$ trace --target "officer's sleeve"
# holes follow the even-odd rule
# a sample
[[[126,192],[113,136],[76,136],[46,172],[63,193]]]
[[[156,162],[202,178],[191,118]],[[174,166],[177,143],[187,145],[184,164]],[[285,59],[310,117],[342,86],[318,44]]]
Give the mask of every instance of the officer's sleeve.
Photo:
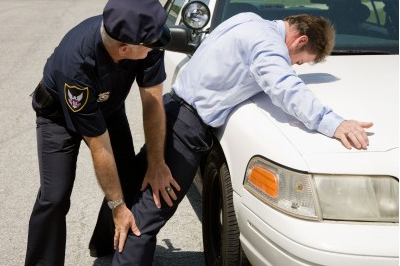
[[[60,84],[58,84],[58,88],[63,90],[59,92],[59,94],[61,103],[68,129],[81,135],[91,137],[102,135],[106,130],[106,125],[100,109],[97,102],[97,96],[94,87],[87,83],[72,79],[65,78],[60,80]]]
[[[166,76],[164,62],[164,51],[156,50],[152,50],[145,59],[140,60],[137,73],[136,80],[139,87],[151,87],[161,83],[166,79]]]

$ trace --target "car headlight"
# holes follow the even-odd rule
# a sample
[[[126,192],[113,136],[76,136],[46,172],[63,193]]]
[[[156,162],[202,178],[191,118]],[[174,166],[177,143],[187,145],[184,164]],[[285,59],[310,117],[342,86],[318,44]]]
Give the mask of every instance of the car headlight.
[[[290,215],[305,219],[318,220],[326,219],[333,220],[366,221],[399,222],[399,193],[398,182],[395,178],[388,176],[366,176],[344,175],[328,175],[312,174],[291,170],[278,165],[259,157],[253,157],[248,165],[244,182],[244,187],[255,196],[270,206]]]
[[[320,219],[319,209],[317,205],[316,195],[312,183],[312,177],[310,174],[297,172],[284,168],[258,157],[254,157],[249,163],[246,173],[244,184],[245,188],[255,195],[257,197],[269,205],[291,215],[303,218],[316,220]]]
[[[399,192],[397,179],[387,176],[334,176],[314,175],[315,182],[322,213],[323,219],[348,220],[373,221],[398,222],[399,218]]]

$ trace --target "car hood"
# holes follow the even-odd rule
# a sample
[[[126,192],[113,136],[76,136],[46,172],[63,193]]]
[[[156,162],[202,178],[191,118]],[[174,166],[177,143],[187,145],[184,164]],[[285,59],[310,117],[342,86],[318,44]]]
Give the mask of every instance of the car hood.
[[[258,94],[251,99],[262,113],[270,119],[300,154],[304,157],[336,158],[332,154],[347,154],[343,158],[353,153],[361,153],[384,152],[398,148],[399,130],[399,112],[398,108],[399,90],[399,66],[398,55],[359,55],[357,56],[331,56],[326,62],[316,65],[304,65],[295,67],[297,74],[303,79],[307,86],[320,100],[323,104],[332,108],[334,112],[346,119],[354,119],[360,121],[370,121],[374,123],[373,127],[367,130],[370,144],[367,150],[345,149],[337,140],[309,130],[300,122],[292,116],[285,113],[271,103],[269,97],[264,94]]]

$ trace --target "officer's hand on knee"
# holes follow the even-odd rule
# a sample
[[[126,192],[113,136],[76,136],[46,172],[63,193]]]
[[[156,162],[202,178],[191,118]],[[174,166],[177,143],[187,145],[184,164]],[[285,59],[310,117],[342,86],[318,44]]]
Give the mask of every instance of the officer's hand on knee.
[[[136,225],[134,217],[131,211],[127,208],[125,204],[121,204],[112,211],[113,218],[115,225],[114,245],[114,249],[119,248],[119,252],[121,253],[124,247],[128,232],[130,228],[136,236],[140,236],[141,234],[137,226]]]

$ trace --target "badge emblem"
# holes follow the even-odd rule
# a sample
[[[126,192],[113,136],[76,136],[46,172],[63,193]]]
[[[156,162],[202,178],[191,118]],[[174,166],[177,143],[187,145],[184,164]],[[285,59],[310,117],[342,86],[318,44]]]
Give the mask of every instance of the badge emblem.
[[[108,92],[100,93],[98,96],[97,102],[103,102],[109,99],[110,95],[110,91],[106,91]]]
[[[88,87],[80,88],[75,86],[71,86],[65,83],[64,89],[65,97],[66,102],[69,108],[74,112],[78,112],[83,109],[87,102],[89,93]]]

